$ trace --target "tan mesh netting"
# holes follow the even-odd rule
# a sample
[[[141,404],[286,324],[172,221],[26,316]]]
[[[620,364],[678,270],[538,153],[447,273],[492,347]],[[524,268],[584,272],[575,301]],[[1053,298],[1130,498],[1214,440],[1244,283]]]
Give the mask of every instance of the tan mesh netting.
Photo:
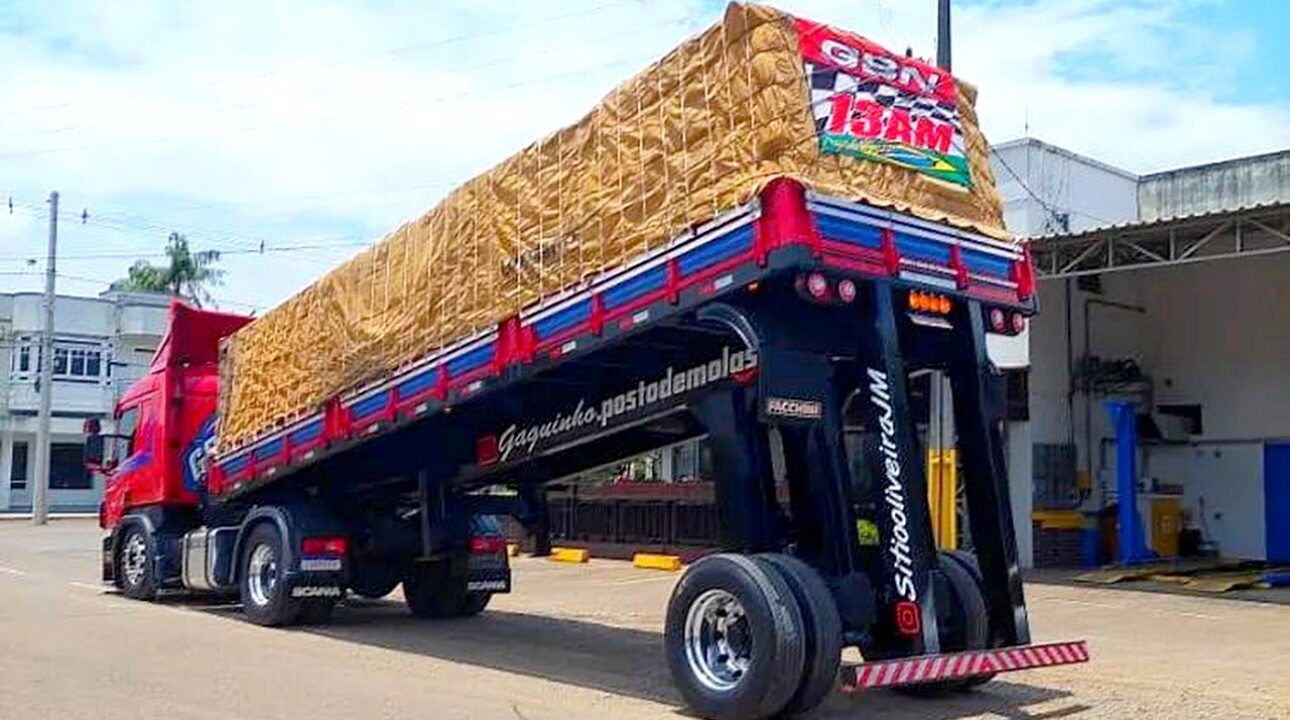
[[[316,410],[329,397],[379,377],[442,346],[490,326],[536,300],[662,246],[684,230],[751,199],[771,178],[790,176],[821,192],[891,207],[1003,237],[1000,203],[989,171],[986,144],[976,124],[973,88],[959,83],[958,105],[973,184],[970,191],[932,180],[899,166],[820,153],[793,18],[767,7],[731,4],[722,22],[684,44],[613,91],[581,121],[543,139],[453,191],[442,202],[239,331],[224,344],[219,436],[224,451],[300,414]]]

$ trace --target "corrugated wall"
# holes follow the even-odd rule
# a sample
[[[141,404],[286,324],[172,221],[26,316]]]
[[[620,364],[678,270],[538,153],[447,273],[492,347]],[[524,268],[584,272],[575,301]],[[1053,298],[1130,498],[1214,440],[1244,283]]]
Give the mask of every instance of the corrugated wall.
[[[1142,176],[1138,190],[1140,220],[1149,221],[1290,200],[1290,150],[1234,160]]]

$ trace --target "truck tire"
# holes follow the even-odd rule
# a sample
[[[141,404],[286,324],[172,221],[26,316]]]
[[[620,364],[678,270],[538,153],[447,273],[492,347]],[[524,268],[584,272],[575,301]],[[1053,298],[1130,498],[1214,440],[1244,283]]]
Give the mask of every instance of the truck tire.
[[[414,616],[423,619],[437,619],[453,617],[462,614],[463,605],[466,601],[465,578],[453,578],[449,569],[449,562],[441,561],[430,563],[418,563],[409,568],[403,579],[403,592],[407,606]]]
[[[757,720],[774,715],[784,709],[800,685],[805,665],[806,634],[801,611],[787,583],[778,573],[746,556],[731,554],[717,554],[704,557],[688,569],[675,588],[668,603],[664,643],[667,664],[677,688],[690,709],[698,716],[715,720]]]
[[[351,568],[348,584],[350,590],[361,597],[374,600],[386,597],[398,586],[401,580],[401,568],[392,563],[375,561],[361,563],[357,562]]]
[[[836,684],[842,653],[842,625],[836,602],[832,593],[818,572],[801,560],[784,554],[762,554],[756,559],[781,576],[797,601],[805,627],[805,658],[803,674],[798,688],[781,712],[785,717],[808,712],[822,702]]]
[[[490,602],[493,595],[491,592],[467,592],[463,598],[458,610],[458,615],[463,617],[479,615],[485,609]]]
[[[299,618],[299,623],[307,625],[322,625],[330,623],[337,601],[328,599],[310,599],[303,601]]]
[[[265,626],[283,626],[295,623],[300,617],[304,603],[299,599],[291,598],[289,591],[282,579],[283,540],[275,526],[269,523],[262,523],[252,528],[245,541],[240,564],[240,593],[244,614],[251,622]]]
[[[126,529],[117,545],[116,556],[116,575],[124,595],[132,599],[150,601],[155,599],[158,593],[159,583],[156,574],[156,540],[142,525],[132,524]]]
[[[984,577],[980,567],[979,561],[975,554],[968,551],[959,549],[945,552],[947,556],[956,561],[968,571],[974,579],[983,598],[985,597]],[[996,675],[977,676],[962,682],[957,689],[965,692],[991,681]],[[987,646],[993,647],[995,643],[993,632],[988,632]],[[986,608],[988,616],[988,602]]]
[[[959,652],[983,649],[989,645],[989,618],[987,608],[980,585],[968,567],[945,552],[938,552],[939,579],[935,586],[940,647],[942,652]],[[968,679],[895,687],[897,692],[914,697],[937,697],[951,691],[965,690],[986,680]]]

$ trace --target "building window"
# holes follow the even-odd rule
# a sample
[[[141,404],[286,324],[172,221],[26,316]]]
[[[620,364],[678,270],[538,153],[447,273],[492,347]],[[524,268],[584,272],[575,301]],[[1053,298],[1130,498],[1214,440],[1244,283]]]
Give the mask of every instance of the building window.
[[[16,362],[16,372],[21,373],[26,373],[31,372],[33,364],[32,359],[32,347],[28,344],[19,345]]]
[[[12,460],[10,482],[11,491],[21,491],[27,489],[28,446],[27,442],[15,442],[12,448]]]
[[[84,464],[83,451],[83,445],[78,443],[56,443],[50,445],[50,489],[93,489],[92,477]]]
[[[706,440],[695,440],[678,445],[672,448],[672,481],[677,482],[700,482],[711,479],[711,457],[710,446]]]

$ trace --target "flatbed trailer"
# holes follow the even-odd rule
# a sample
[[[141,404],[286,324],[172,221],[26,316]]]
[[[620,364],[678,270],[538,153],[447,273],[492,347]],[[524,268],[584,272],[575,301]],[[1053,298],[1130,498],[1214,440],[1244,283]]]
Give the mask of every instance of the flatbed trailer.
[[[330,402],[319,412],[272,431],[228,454],[209,457],[213,386],[197,394],[192,375],[213,381],[214,343],[238,321],[176,323],[149,378],[156,392],[127,394],[116,415],[143,412],[120,463],[112,467],[104,512],[103,576],[132,596],[149,598],[165,587],[240,594],[249,619],[267,625],[323,621],[347,592],[379,596],[401,581],[412,612],[424,618],[475,614],[493,592],[510,591],[509,570],[481,571],[475,555],[499,549],[473,519],[509,514],[533,533],[538,555],[551,548],[545,489],[553,480],[702,435],[711,447],[722,553],[698,560],[681,578],[668,606],[665,646],[671,672],[687,705],[704,718],[766,717],[810,710],[835,686],[843,647],[858,647],[867,663],[843,672],[848,690],[895,686],[921,694],[970,687],[1002,672],[1088,660],[1083,642],[1032,645],[1017,556],[986,334],[1017,335],[1035,309],[1033,273],[1025,247],[888,210],[811,193],[789,178],[771,181],[754,202],[733,210],[616,272],[536,304],[494,327]],[[927,370],[944,372],[951,384],[972,551],[938,551],[933,540],[923,459],[910,410],[909,374]],[[859,403],[864,471],[852,476],[842,425],[850,403]],[[135,459],[146,449],[170,448],[173,459],[147,466]],[[788,485],[788,503],[780,502],[775,484]],[[177,421],[198,412],[206,422]],[[135,583],[141,561],[147,583]]]

